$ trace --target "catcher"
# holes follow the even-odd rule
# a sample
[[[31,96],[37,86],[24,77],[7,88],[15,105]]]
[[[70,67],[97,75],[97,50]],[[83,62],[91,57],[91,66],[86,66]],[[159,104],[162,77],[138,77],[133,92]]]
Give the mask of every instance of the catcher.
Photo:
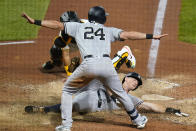
[[[62,30],[61,32],[60,30],[59,36],[56,36],[53,42],[53,44],[50,50],[50,52],[51,60],[50,60],[46,62],[42,65],[41,71],[45,73],[50,73],[60,71],[65,71],[68,76],[70,76],[72,71],[76,69],[70,65],[71,63],[75,65],[79,64],[80,59],[78,58],[80,57],[74,57],[70,62],[70,58],[69,53],[71,49],[73,51],[78,49],[74,38],[64,33],[64,30]],[[66,11],[68,12],[64,12],[60,17],[60,22],[77,22],[84,23],[88,20],[83,19],[79,19],[76,12],[74,11]],[[64,70],[63,68],[64,66]]]

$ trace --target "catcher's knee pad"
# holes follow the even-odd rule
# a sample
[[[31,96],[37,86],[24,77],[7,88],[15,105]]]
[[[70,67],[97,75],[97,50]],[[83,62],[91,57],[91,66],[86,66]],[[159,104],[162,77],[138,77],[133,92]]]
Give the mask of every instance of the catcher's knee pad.
[[[50,50],[51,59],[53,62],[53,64],[58,66],[62,65],[63,61],[62,63],[62,52],[61,48],[59,48],[54,45],[53,45],[51,49]]]
[[[59,37],[56,37],[54,41],[54,45],[59,48],[64,48],[66,45],[66,41],[64,40],[63,39],[61,36],[57,36]],[[67,37],[68,37],[68,36],[67,35]]]

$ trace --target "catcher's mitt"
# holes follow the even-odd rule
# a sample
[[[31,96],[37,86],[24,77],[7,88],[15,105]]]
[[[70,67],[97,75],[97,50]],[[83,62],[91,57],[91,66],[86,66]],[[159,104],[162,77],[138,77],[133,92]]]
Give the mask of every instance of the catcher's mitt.
[[[71,63],[68,67],[68,71],[72,73],[73,71],[74,73],[74,71],[80,64],[80,58],[79,57],[75,57],[71,59]]]

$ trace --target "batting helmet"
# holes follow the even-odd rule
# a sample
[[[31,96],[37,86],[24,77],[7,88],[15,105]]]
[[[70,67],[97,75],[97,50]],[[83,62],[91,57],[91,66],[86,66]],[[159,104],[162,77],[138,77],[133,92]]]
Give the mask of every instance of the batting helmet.
[[[74,11],[66,11],[68,12],[64,12],[60,17],[60,21],[63,22],[80,22],[80,19],[78,17],[76,12]]]
[[[138,73],[134,72],[131,72],[127,74],[126,75],[123,79],[122,81],[122,85],[125,81],[126,76],[127,77],[131,77],[136,79],[138,81],[138,85],[137,86],[134,90],[136,90],[141,84],[142,86],[142,79],[140,75]]]
[[[106,21],[106,15],[107,17],[108,13],[106,13],[104,8],[100,6],[95,6],[91,8],[90,9],[88,13],[88,20],[91,22],[95,21],[96,22],[102,24],[104,24]]]

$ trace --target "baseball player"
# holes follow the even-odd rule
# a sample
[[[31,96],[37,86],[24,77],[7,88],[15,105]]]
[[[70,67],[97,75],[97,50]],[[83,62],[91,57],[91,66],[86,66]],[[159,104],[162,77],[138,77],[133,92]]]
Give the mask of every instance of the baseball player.
[[[59,36],[56,36],[54,39],[53,44],[50,50],[50,52],[51,60],[46,62],[42,65],[41,71],[45,73],[50,73],[60,71],[65,71],[68,77],[69,77],[75,68],[68,68],[71,66],[70,64],[74,63],[74,65],[79,65],[79,57],[73,57],[70,62],[70,58],[69,53],[71,49],[72,51],[78,49],[74,38],[64,33],[64,29],[59,32]],[[65,11],[60,17],[60,22],[75,22],[84,23],[88,21],[84,19],[80,19],[75,11]],[[64,69],[61,67],[64,66]]]
[[[81,113],[88,112],[92,112],[108,110],[112,110],[121,109],[116,104],[115,102],[117,101],[115,97],[115,100],[113,95],[112,98],[107,92],[103,86],[98,80],[95,80],[91,82],[81,90],[75,96],[73,100],[73,111],[75,111]],[[136,60],[129,46],[124,46],[121,50],[117,52],[112,60],[113,65],[117,71],[120,68],[123,63],[126,63],[127,67],[135,68],[136,64]],[[36,112],[44,112],[46,113],[51,111],[54,112],[59,113],[61,104],[57,104],[57,105],[43,107],[35,106],[26,106],[25,108],[25,112],[29,113]],[[141,101],[135,97],[129,96],[132,100],[134,103],[135,108]],[[89,99],[89,98],[93,98],[94,99]],[[116,101],[111,101],[114,100]]]
[[[70,47],[72,50],[77,49],[77,46],[74,38],[66,34],[64,34],[64,31],[60,31],[59,34],[59,36],[56,36],[53,42],[53,46],[51,47],[50,52],[51,60],[46,62],[42,65],[41,71],[44,73],[50,73],[60,71],[65,71],[68,77],[69,76],[70,76],[80,63],[78,62],[80,61],[79,57],[75,57],[70,60],[69,51],[70,53]],[[135,65],[133,62],[135,61],[131,61],[129,60],[134,60],[134,56],[127,54],[133,54],[128,46],[124,46],[121,52],[120,50],[115,56],[114,61],[113,63],[116,70],[120,69],[119,68],[125,60],[128,69],[129,67],[134,68]],[[65,11],[60,17],[60,22],[74,22],[85,23],[89,20],[83,19],[79,19],[76,12],[74,11]],[[130,63],[133,63],[133,64],[132,65],[133,67],[130,66]],[[64,70],[62,70],[62,65],[64,66]]]
[[[148,120],[146,116],[141,116],[135,108],[133,103],[128,96],[128,95],[123,89],[121,83],[110,59],[111,43],[117,40],[128,40],[151,39],[160,39],[168,34],[159,35],[155,35],[136,32],[130,32],[124,31],[120,29],[112,27],[106,27],[103,25],[106,21],[106,16],[107,14],[102,6],[95,6],[90,9],[88,13],[88,18],[89,22],[83,24],[74,22],[67,22],[63,23],[53,20],[35,20],[30,17],[24,13],[21,15],[26,19],[27,19],[29,23],[49,28],[61,30],[65,30],[65,33],[75,38],[76,41],[83,59],[82,63],[79,66],[67,80],[64,85],[61,101],[61,109],[62,125],[56,127],[55,130],[58,131],[70,131],[72,126],[72,95],[79,91],[83,86],[87,84],[94,79],[98,79],[103,83],[105,87],[111,91],[123,105],[127,113],[130,117],[133,123],[139,128],[144,128]]]
[[[106,91],[102,84],[98,81],[95,80],[91,82],[81,90],[79,91],[81,92],[76,94],[73,100],[73,111],[82,114],[89,112],[96,112],[101,111],[116,110],[121,109],[118,101],[114,95],[109,95]],[[143,111],[161,113],[167,113],[174,114],[178,116],[185,116],[185,117],[189,116],[189,114],[181,112],[180,109],[177,109],[169,107],[165,107],[161,105],[143,101],[139,98],[132,96],[128,94],[129,98],[133,101],[135,108],[136,108]],[[134,72],[129,72],[131,73],[126,74],[122,81],[122,86],[126,92],[131,94],[131,91],[135,91],[141,84],[142,86],[142,79],[140,75],[138,73]],[[38,112],[45,113],[51,112],[60,113],[61,109],[60,108],[61,104],[56,104],[58,105],[46,106],[26,106],[25,108],[25,112],[30,113],[34,113]],[[91,90],[87,90],[88,87]]]

